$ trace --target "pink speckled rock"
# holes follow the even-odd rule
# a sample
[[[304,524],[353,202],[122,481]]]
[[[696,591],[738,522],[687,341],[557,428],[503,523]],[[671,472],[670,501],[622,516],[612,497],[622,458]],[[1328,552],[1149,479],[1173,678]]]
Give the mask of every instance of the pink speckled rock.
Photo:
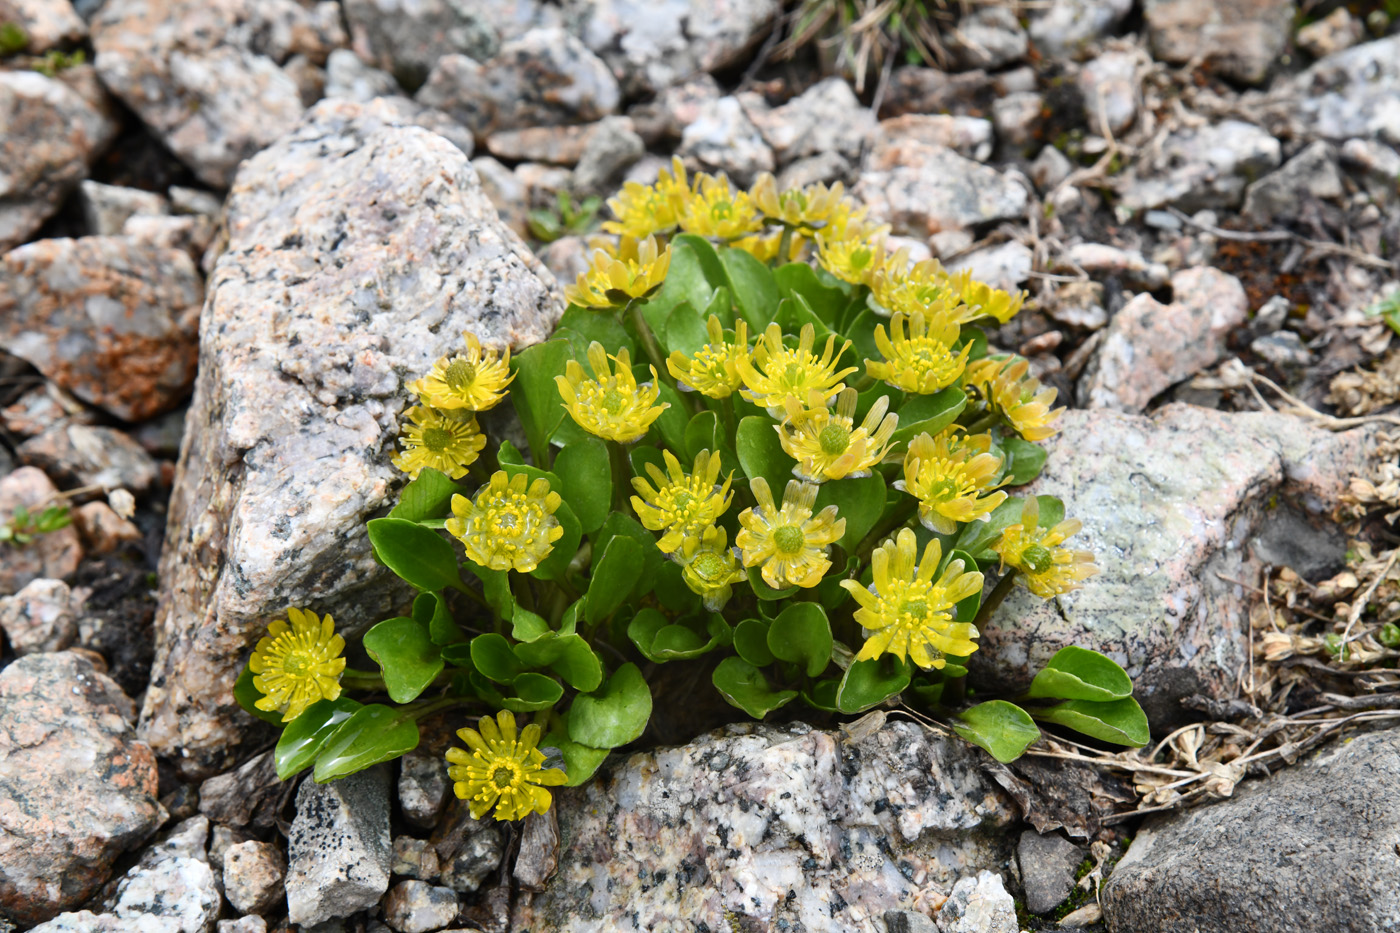
[[[0,596],[16,593],[31,581],[41,578],[70,579],[77,569],[83,555],[78,532],[70,526],[39,535],[23,546],[8,542],[0,542]],[[9,522],[17,506],[24,506],[33,517],[55,500],[58,490],[43,471],[26,465],[0,478],[0,519]]]
[[[331,614],[349,628],[378,620],[404,593],[373,558],[363,523],[387,506],[404,477],[388,461],[410,394],[404,387],[473,330],[486,345],[520,347],[546,338],[562,309],[553,278],[517,237],[502,225],[464,154],[441,137],[401,123],[393,103],[340,101],[316,104],[298,129],[245,164],[227,202],[228,245],[210,276],[201,321],[200,367],[171,498],[157,621],[157,656],[140,726],[144,738],[192,775],[209,776],[226,765],[233,746],[254,722],[235,706],[231,688],[254,643],[289,604]]]
[[[118,686],[78,654],[61,652],[23,657],[0,673],[0,913],[29,926],[88,900],[105,880],[116,857],[144,841],[166,817],[158,802],[155,757],[133,734],[134,707]]]
[[[945,146],[931,144],[920,139],[888,139],[884,140],[871,153],[866,167],[854,191],[855,197],[868,205],[872,218],[892,224],[894,233],[924,238],[943,231],[957,230],[1001,220],[1020,219],[1028,204],[1027,188],[992,168],[967,159]]]
[[[1237,278],[1209,267],[1197,267],[1180,271],[1171,277],[1174,301],[1166,306],[1145,292],[1134,297],[1111,319],[1103,340],[1080,382],[1080,399],[1091,408],[1111,408],[1128,412],[1142,412],[1156,395],[1224,358],[1228,334],[1245,322],[1248,311],[1246,293]]]
[[[1027,491],[1061,497],[1069,516],[1081,519],[1085,527],[1069,544],[1094,551],[1102,572],[1077,591],[1047,602],[1018,587],[995,614],[973,659],[974,677],[1014,696],[1059,648],[1073,644],[1101,651],[1118,661],[1136,679],[1137,695],[1156,723],[1169,722],[1179,711],[1178,700],[1195,692],[1218,698],[1234,696],[1238,677],[1247,670],[1247,622],[1251,593],[1221,576],[1257,585],[1261,550],[1277,546],[1273,526],[1286,528],[1308,552],[1317,547],[1304,539],[1318,516],[1332,510],[1375,439],[1370,428],[1333,434],[1290,416],[1270,413],[1231,414],[1173,403],[1149,418],[1104,410],[1066,412],[1062,433],[1052,440],[1046,471]]]
[[[974,747],[906,721],[889,721],[878,728],[824,733],[803,725],[735,724],[682,747],[635,754],[579,788],[559,793],[555,802],[561,845],[558,870],[541,895],[518,902],[509,927],[570,933],[680,929],[786,929],[822,933],[883,929],[879,919],[889,909],[906,908],[928,914],[946,898],[957,878],[1006,864],[1013,841],[997,832],[1017,819],[1016,807],[980,768],[986,756]]]
[[[27,52],[40,53],[66,42],[79,42],[87,37],[87,26],[67,0],[0,0],[0,23],[12,23],[22,29],[27,39]]]

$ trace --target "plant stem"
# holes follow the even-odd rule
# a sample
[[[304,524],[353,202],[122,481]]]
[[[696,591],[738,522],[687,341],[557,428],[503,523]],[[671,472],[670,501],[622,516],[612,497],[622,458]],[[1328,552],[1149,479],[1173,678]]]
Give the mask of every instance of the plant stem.
[[[981,433],[996,425],[1000,420],[999,415],[993,411],[986,414],[966,427],[965,430],[968,435],[973,435]]]
[[[787,262],[791,248],[794,230],[790,225],[784,224],[775,261],[775,265],[779,266]]]
[[[736,419],[732,395],[716,400],[723,431],[723,438],[734,438],[736,433]]]
[[[609,452],[613,486],[613,510],[626,514],[629,508],[628,504],[631,492],[630,480],[632,475],[626,452],[622,444],[614,441],[608,441],[607,445]]]
[[[993,614],[1013,588],[1018,572],[1016,568],[1012,567],[1007,570],[987,598],[982,603],[973,624],[980,633]]]
[[[445,697],[426,702],[420,706],[406,708],[406,712],[411,711],[412,720],[418,721],[430,715],[458,704],[461,700],[455,697]]]
[[[341,675],[341,682],[347,687],[355,689],[383,689],[384,685],[381,675],[375,672],[367,671],[362,671],[346,668]]]
[[[627,313],[630,315],[645,354],[650,362],[657,368],[658,374],[665,371],[665,359],[655,338],[641,311],[640,303],[634,299],[627,305]]]
[[[901,499],[893,512],[883,521],[879,523],[858,545],[855,552],[856,564],[863,566],[880,540],[890,533],[904,524],[917,507],[918,500],[911,496],[906,496]]]

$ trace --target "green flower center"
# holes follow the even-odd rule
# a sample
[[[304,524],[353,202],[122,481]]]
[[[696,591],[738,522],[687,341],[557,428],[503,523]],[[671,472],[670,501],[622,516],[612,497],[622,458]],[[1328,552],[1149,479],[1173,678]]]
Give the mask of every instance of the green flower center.
[[[713,202],[710,209],[711,218],[717,221],[722,221],[730,219],[734,213],[734,206],[732,201],[724,200]]]
[[[936,501],[946,501],[956,497],[958,490],[957,484],[951,479],[944,478],[933,482],[928,485],[924,498]]]
[[[717,578],[725,572],[725,561],[723,557],[717,554],[708,552],[698,555],[692,563],[692,567],[696,575],[703,579],[710,580]]]
[[[314,664],[314,659],[305,652],[295,651],[288,654],[282,664],[283,671],[289,676],[298,677],[305,676]]]
[[[805,536],[801,527],[794,525],[785,525],[776,529],[773,533],[773,539],[779,551],[789,554],[799,553],[805,546]]]
[[[1053,554],[1051,550],[1039,544],[1032,544],[1025,548],[1021,555],[1021,559],[1026,571],[1032,574],[1039,574],[1049,569],[1053,564]]]
[[[858,270],[863,269],[870,264],[873,258],[873,252],[869,248],[861,247],[851,252],[850,257],[850,264],[852,268]]]
[[[907,614],[916,617],[922,617],[927,614],[928,608],[927,600],[921,599],[916,599],[903,602],[900,607],[900,613]]]
[[[511,787],[515,781],[515,773],[512,769],[505,767],[498,767],[493,772],[491,776],[492,783],[500,790],[505,790]]]
[[[818,435],[819,444],[823,452],[828,456],[835,457],[844,453],[850,445],[850,431],[838,424],[829,424]]]
[[[445,372],[445,380],[452,389],[461,391],[470,387],[475,381],[477,374],[476,367],[467,361],[459,358],[453,361],[447,368]]]
[[[787,363],[783,373],[783,379],[788,385],[793,386],[800,384],[804,373],[804,368],[796,361]]]
[[[439,453],[447,449],[454,439],[451,432],[445,429],[436,427],[428,427],[422,431],[422,445],[432,452]]]
[[[614,388],[610,388],[602,396],[599,403],[600,407],[609,414],[616,416],[622,411],[626,403],[626,400],[621,392]]]

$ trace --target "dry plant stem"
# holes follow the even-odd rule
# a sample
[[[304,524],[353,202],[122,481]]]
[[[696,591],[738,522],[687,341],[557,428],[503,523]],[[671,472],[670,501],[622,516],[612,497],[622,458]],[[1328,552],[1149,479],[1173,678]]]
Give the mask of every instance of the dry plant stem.
[[[1317,422],[1329,430],[1338,431],[1373,423],[1384,423],[1400,425],[1400,416],[1392,415],[1371,415],[1349,418],[1338,418],[1319,412],[1266,377],[1248,369],[1252,391],[1254,382],[1261,383],[1275,392],[1290,405],[1288,412]],[[1256,397],[1264,408],[1270,408],[1255,391]]]
[[[1361,596],[1354,599],[1348,617],[1348,622],[1342,636],[1342,645],[1347,644],[1351,639],[1352,630],[1375,591],[1386,578],[1400,554],[1400,548],[1392,550],[1386,564]]]
[[[1219,238],[1239,242],[1266,242],[1293,241],[1318,252],[1345,256],[1360,264],[1389,271],[1396,271],[1396,263],[1338,244],[1311,239],[1288,231],[1269,231],[1247,232],[1227,230],[1198,221],[1178,208],[1170,207],[1169,212],[1182,222]]]

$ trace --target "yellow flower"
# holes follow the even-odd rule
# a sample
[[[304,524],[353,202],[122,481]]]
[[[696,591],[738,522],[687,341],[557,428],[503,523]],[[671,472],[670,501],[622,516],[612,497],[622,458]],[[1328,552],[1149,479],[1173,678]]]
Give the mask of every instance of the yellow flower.
[[[445,753],[450,779],[454,781],[454,794],[467,802],[473,819],[480,819],[494,807],[496,820],[507,821],[520,819],[532,812],[541,814],[548,812],[553,797],[545,787],[564,785],[568,779],[565,773],[557,768],[544,768],[545,757],[537,748],[542,732],[537,724],[528,725],[517,735],[515,717],[510,711],[500,711],[493,720],[489,715],[479,719],[479,731],[464,727],[456,732],[471,751],[453,747]]]
[[[591,268],[578,275],[575,283],[565,289],[565,298],[569,303],[582,307],[606,309],[624,305],[633,300],[647,298],[661,287],[669,267],[671,252],[669,244],[659,252],[654,237],[649,236],[640,242],[623,237],[616,257],[601,248],[594,251]]]
[[[453,479],[458,479],[467,473],[470,465],[477,460],[480,452],[486,446],[486,437],[481,433],[474,417],[458,418],[419,405],[408,410],[407,415],[412,423],[403,427],[399,440],[405,449],[392,458],[392,463],[415,480],[424,467],[436,469]]]
[[[755,234],[733,241],[728,245],[747,252],[762,263],[769,264],[778,258],[783,235],[782,231],[763,235]],[[788,255],[784,261],[798,261],[806,244],[805,238],[799,235],[791,237]]]
[[[893,485],[919,499],[920,521],[930,530],[943,535],[955,532],[958,524],[983,519],[1008,497],[1004,491],[996,490],[996,481],[1004,459],[990,452],[991,438],[987,435],[966,436],[958,434],[961,428],[954,426],[940,432],[935,438],[924,432],[911,441],[904,461],[903,478]]]
[[[897,311],[890,322],[890,337],[886,333],[884,325],[876,325],[875,342],[886,361],[865,360],[868,374],[908,393],[933,394],[955,383],[964,371],[971,348],[970,342],[956,355],[951,348],[960,334],[959,324],[945,319],[935,318],[930,322],[920,310],[908,319],[908,336],[905,332],[906,317]]]
[[[727,398],[739,387],[741,380],[738,363],[749,358],[747,322],[742,319],[736,321],[733,341],[725,340],[721,322],[717,316],[711,315],[706,323],[709,342],[690,358],[678,351],[672,352],[667,360],[668,371],[676,381],[710,398]]]
[[[551,490],[547,479],[539,477],[530,483],[524,473],[509,477],[505,471],[497,471],[471,500],[461,495],[453,495],[451,503],[453,514],[445,523],[446,530],[462,542],[468,559],[481,566],[494,570],[514,570],[521,573],[531,572],[548,556],[564,531],[554,514],[561,502],[560,494]]]
[[[467,346],[467,353],[439,359],[427,376],[408,384],[408,388],[418,394],[428,406],[445,411],[485,411],[495,407],[506,397],[506,388],[515,376],[509,372],[510,351],[508,347],[498,356],[496,351],[483,348],[474,333],[466,332],[463,336]]]
[[[907,318],[921,311],[927,320],[944,320],[958,324],[970,322],[980,315],[960,302],[962,291],[970,281],[970,270],[950,275],[937,259],[923,260],[910,266],[906,251],[902,250],[885,260],[870,276],[871,299],[877,312],[888,315],[894,312],[903,312]]]
[[[993,288],[985,283],[969,279],[961,284],[961,301],[969,307],[976,310],[976,316],[991,316],[1004,325],[1020,311],[1027,296],[1027,292],[1021,291],[1013,295],[1005,291]]]
[[[812,510],[818,491],[817,486],[793,480],[788,482],[781,507],[776,506],[767,483],[761,476],[750,480],[750,488],[757,502],[756,506],[741,513],[738,519],[742,527],[734,542],[740,549],[745,567],[761,566],[762,579],[772,588],[781,589],[790,586],[812,587],[817,585],[831,565],[827,555],[830,546],[845,534],[845,518],[837,518],[837,506],[828,506],[814,517]]]
[[[1075,519],[1064,520],[1048,529],[1040,527],[1038,497],[1028,496],[1022,507],[1021,521],[1008,527],[992,549],[1001,557],[1003,569],[1010,566],[1021,572],[1017,579],[1036,595],[1047,599],[1078,588],[1081,581],[1099,573],[1092,552],[1059,547],[1064,541],[1082,529],[1082,523]]]
[[[753,202],[768,221],[786,226],[803,235],[811,237],[818,230],[824,228],[842,206],[844,187],[839,181],[830,188],[819,183],[779,192],[774,175],[763,172],[751,187]]]
[[[314,613],[289,607],[287,613],[290,621],[276,620],[268,626],[268,635],[257,643],[249,664],[254,686],[264,696],[254,703],[258,709],[270,712],[282,711],[284,723],[293,721],[311,705],[323,699],[334,700],[341,695],[340,677],[347,663],[341,655],[345,640],[334,632],[334,623],[330,614],[321,619]]]
[[[748,193],[740,190],[732,190],[728,179],[725,175],[713,176],[702,174],[696,176],[696,188],[689,196],[679,216],[679,225],[684,232],[727,240],[739,238],[762,230],[763,222]]]
[[[916,567],[917,547],[915,532],[903,527],[895,540],[876,549],[872,555],[873,585],[868,589],[855,580],[841,580],[841,585],[851,592],[860,606],[853,616],[870,633],[856,660],[868,660],[887,654],[910,660],[923,669],[943,669],[946,655],[965,657],[975,652],[977,631],[971,622],[955,622],[952,613],[958,602],[983,590],[983,573],[965,572],[962,560],[951,560],[935,583],[934,578],[942,555],[938,540],[929,541],[920,560]]]
[[[686,476],[677,458],[668,450],[662,450],[669,477],[653,464],[647,464],[646,469],[655,484],[655,488],[642,477],[633,477],[632,484],[639,496],[631,496],[631,503],[639,519],[648,530],[665,532],[658,543],[659,550],[668,554],[677,550],[685,539],[693,537],[715,522],[727,509],[734,495],[730,490],[732,474],[721,485],[717,485],[721,464],[719,455],[704,449],[697,455],[692,473]]]
[[[674,557],[682,567],[683,580],[692,591],[701,596],[706,609],[713,612],[721,611],[732,595],[732,585],[746,579],[746,574],[739,564],[732,549],[727,546],[727,532],[722,527],[710,526],[699,535],[686,538]]]
[[[885,245],[883,237],[840,236],[834,231],[823,231],[816,234],[818,249],[818,260],[821,266],[836,277],[853,284],[866,284],[875,270],[884,263]]]
[[[740,393],[742,397],[767,410],[774,419],[783,417],[786,399],[792,397],[803,403],[825,405],[844,388],[843,378],[856,370],[855,366],[836,371],[839,359],[850,345],[850,340],[843,343],[839,351],[835,349],[836,336],[830,336],[820,359],[811,352],[815,337],[814,325],[807,324],[802,327],[797,348],[789,348],[783,342],[783,335],[778,323],[770,323],[754,348],[751,359],[739,359],[737,363],[745,388]],[[819,397],[819,402],[812,401],[813,392]]]
[[[976,390],[992,409],[1000,413],[1025,440],[1038,441],[1052,436],[1060,431],[1054,424],[1063,414],[1064,408],[1050,409],[1058,392],[1053,388],[1042,388],[1040,381],[1028,375],[1029,361],[1018,357],[985,358],[967,366],[965,383]]]
[[[588,348],[587,355],[595,377],[589,380],[578,362],[572,359],[567,362],[565,375],[554,377],[564,406],[572,418],[586,431],[604,439],[625,443],[641,438],[670,403],[656,404],[659,394],[656,369],[650,366],[652,382],[638,385],[632,372],[630,356],[626,348],[620,348],[615,356],[609,357],[601,344],[595,341]],[[615,371],[609,368],[608,359],[616,362]]]
[[[822,404],[806,410],[793,397],[786,400],[787,418],[782,425],[775,425],[784,451],[798,462],[792,473],[800,479],[815,483],[851,477],[869,476],[871,467],[883,461],[898,423],[897,415],[887,413],[890,399],[886,396],[875,401],[859,428],[853,424],[858,398],[855,388],[845,388],[836,398],[835,412]]]
[[[655,185],[644,185],[637,182],[627,182],[617,196],[606,203],[618,220],[605,222],[601,225],[604,232],[638,240],[673,230],[677,223],[679,210],[689,192],[685,168],[679,159],[673,157],[671,173],[661,168]]]

